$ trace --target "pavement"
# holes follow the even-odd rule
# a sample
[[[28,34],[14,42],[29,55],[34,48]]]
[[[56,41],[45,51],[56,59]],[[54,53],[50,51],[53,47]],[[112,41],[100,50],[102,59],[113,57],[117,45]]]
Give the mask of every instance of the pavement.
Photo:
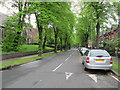
[[[25,59],[35,57],[39,55],[37,54],[35,55],[23,56],[24,57],[13,58],[7,59],[0,61],[0,64],[9,62],[14,61]],[[43,55],[51,53],[52,53],[54,52],[50,52],[46,53],[43,53]]]
[[[120,82],[114,75],[110,74],[106,71],[102,70],[94,70],[84,71],[83,66],[81,62],[81,56],[78,50],[76,49],[71,49],[71,50],[46,57],[41,60],[36,61],[21,65],[10,70],[1,71],[2,73],[2,88],[118,88]]]

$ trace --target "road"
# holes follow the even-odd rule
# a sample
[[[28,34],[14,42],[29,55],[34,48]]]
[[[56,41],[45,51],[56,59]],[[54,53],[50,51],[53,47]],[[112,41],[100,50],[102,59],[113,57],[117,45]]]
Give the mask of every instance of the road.
[[[2,88],[118,88],[118,82],[116,78],[107,72],[103,70],[93,70],[85,71],[83,70],[83,66],[81,63],[81,56],[78,50],[76,49],[72,49],[65,52],[60,53],[50,56],[47,57],[43,59],[19,66],[12,69],[13,70],[2,71]]]

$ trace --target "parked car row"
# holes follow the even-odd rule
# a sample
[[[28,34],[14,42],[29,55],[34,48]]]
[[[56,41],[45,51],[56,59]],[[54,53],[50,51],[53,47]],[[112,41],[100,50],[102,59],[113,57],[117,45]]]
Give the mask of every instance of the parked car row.
[[[84,70],[93,69],[100,69],[107,70],[111,70],[112,66],[112,58],[109,53],[105,50],[97,49],[88,49],[84,47],[83,47],[79,49],[80,53],[82,53],[82,63],[84,67]]]
[[[88,48],[82,47],[80,48],[79,49],[80,52],[83,56],[85,52],[85,51],[89,49]]]

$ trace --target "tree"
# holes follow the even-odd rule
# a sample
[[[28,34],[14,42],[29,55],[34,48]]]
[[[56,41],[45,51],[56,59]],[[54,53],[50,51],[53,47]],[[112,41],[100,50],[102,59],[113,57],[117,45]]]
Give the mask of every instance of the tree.
[[[21,32],[23,31],[23,26],[25,25],[25,21],[24,21],[26,14],[27,2],[24,3],[19,0],[17,1],[15,1],[12,6],[13,7],[17,7],[17,8],[19,12],[14,15],[10,17],[9,16],[8,22],[7,20],[4,24],[5,28],[3,29],[5,34],[5,37],[3,39],[3,44],[2,42],[3,47],[3,51],[9,52],[10,51],[18,51],[18,47],[19,47],[21,43],[22,45],[23,37],[21,36]]]
[[[80,17],[81,19],[79,25],[81,22],[82,27],[81,25],[80,28],[77,29],[80,29],[83,33],[83,29],[85,33],[86,31],[87,33],[88,34],[84,33],[83,37],[84,36],[86,36],[86,38],[85,42],[89,41],[87,40],[89,39],[93,39],[93,37],[95,37],[96,40],[95,43],[96,48],[99,48],[99,38],[100,30],[105,29],[103,28],[107,28],[105,25],[105,23],[111,23],[107,21],[109,20],[107,19],[112,18],[116,16],[111,12],[114,12],[115,9],[113,8],[112,4],[109,3],[111,2],[105,2],[101,1],[103,2],[85,2],[82,7],[82,12],[81,10]],[[82,21],[88,21],[86,22],[82,23],[84,22]],[[84,39],[81,41],[82,42]],[[94,36],[92,36],[93,34]]]
[[[37,27],[39,36],[38,39],[39,46],[38,49],[38,55],[42,55],[44,49],[45,49],[45,43],[54,44],[54,50],[56,53],[59,47],[62,51],[63,47],[66,49],[71,48],[72,44],[72,41],[70,40],[73,40],[72,37],[73,39],[72,35],[74,31],[73,29],[75,24],[75,17],[73,13],[70,9],[71,7],[71,3],[65,2],[27,2],[23,3],[19,1],[15,1],[16,3],[12,6],[14,7],[18,7],[19,12],[17,14],[18,18],[14,20],[18,20],[16,21],[12,21],[16,24],[11,23],[11,25],[16,25],[16,27],[10,26],[10,28],[13,27],[16,33],[15,34],[20,36],[15,37],[12,38],[14,43],[20,43],[20,39],[21,33],[23,30],[23,26],[25,26],[25,16],[28,15],[34,14],[35,15]],[[51,29],[49,26],[49,24],[52,27]],[[9,23],[12,22],[11,20]],[[48,35],[50,34],[51,36]],[[16,46],[17,48],[17,45]]]

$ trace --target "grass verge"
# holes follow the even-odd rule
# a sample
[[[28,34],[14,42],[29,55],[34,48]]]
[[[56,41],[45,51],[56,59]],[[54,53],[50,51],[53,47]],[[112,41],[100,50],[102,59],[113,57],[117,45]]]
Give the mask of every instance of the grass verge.
[[[18,48],[18,52],[33,51],[37,51],[38,49],[38,45],[22,45]],[[45,46],[45,47],[46,50],[51,49],[55,49],[50,47]],[[12,52],[3,52],[4,53],[13,53],[15,51],[10,51]],[[2,52],[2,49],[2,47],[1,49],[2,45],[0,45],[0,52]]]
[[[119,75],[120,73],[120,68],[119,70],[120,64],[114,61],[113,60],[113,64],[112,69],[115,70]]]
[[[16,65],[24,63],[29,63],[27,62],[35,61],[37,59],[43,58],[47,56],[48,56],[59,53],[63,52],[65,51],[58,51],[57,53],[53,53],[55,52],[44,55],[30,58],[18,60],[5,63],[0,64],[0,68],[4,68],[10,66]]]
[[[18,52],[31,51],[37,51],[38,49],[38,45],[21,45],[23,46],[19,47],[19,51]],[[45,49],[55,49],[50,47],[49,47],[45,46]]]

